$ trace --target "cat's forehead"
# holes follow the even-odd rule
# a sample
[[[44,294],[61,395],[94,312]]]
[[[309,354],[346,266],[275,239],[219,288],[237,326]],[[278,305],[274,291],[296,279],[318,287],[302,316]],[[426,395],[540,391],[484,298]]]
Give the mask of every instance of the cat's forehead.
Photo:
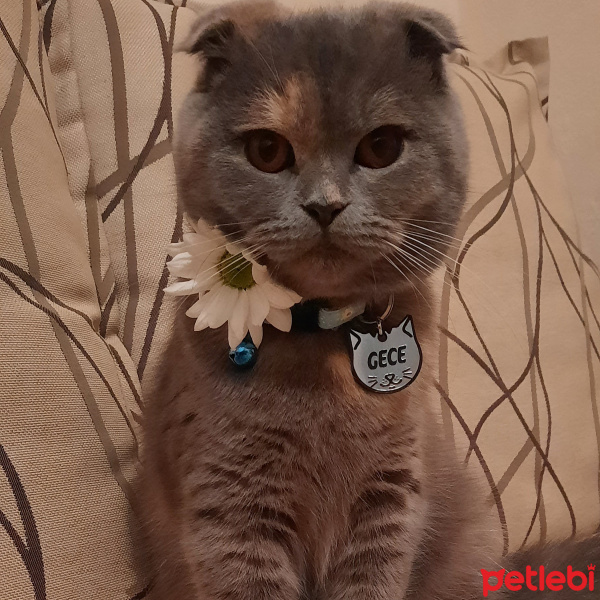
[[[308,73],[297,72],[292,74],[275,87],[267,83],[264,88],[253,94],[238,122],[240,129],[270,129],[278,132],[287,137],[294,137],[298,151],[303,148],[308,150],[319,141],[323,133],[322,121],[325,108],[323,105],[317,81]]]
[[[309,152],[323,146],[324,141],[333,133],[349,135],[355,134],[361,136],[365,132],[383,124],[400,121],[407,126],[411,123],[410,117],[402,113],[401,101],[391,87],[383,87],[366,97],[362,103],[356,97],[343,100],[337,99],[324,92],[322,83],[309,72],[295,72],[275,86],[268,85],[253,95],[245,107],[237,122],[239,130],[270,129],[276,131],[294,141],[295,150]]]
[[[276,22],[270,22],[254,29],[252,37],[244,39],[223,90],[230,97],[231,121],[238,130],[272,129],[294,140],[295,146],[312,147],[321,146],[324,138],[331,139],[331,135],[361,135],[383,124],[399,124],[410,127],[415,119],[411,111],[420,92],[417,77],[407,69],[407,61],[401,57],[403,40],[377,19],[352,19],[322,14]],[[389,47],[395,41],[395,50]]]

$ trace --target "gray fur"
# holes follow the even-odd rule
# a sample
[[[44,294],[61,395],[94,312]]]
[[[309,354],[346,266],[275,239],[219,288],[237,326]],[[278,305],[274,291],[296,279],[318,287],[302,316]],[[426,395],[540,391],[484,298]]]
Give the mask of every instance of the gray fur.
[[[380,254],[391,252],[384,240],[398,241],[403,219],[427,219],[440,240],[451,233],[460,213],[466,190],[467,151],[459,108],[441,73],[443,53],[459,44],[451,25],[441,16],[400,5],[375,4],[360,10],[334,13],[323,11],[287,18],[269,19],[257,26],[235,27],[235,10],[228,20],[220,9],[221,19],[196,35],[210,41],[204,71],[197,92],[191,94],[184,107],[175,150],[180,200],[191,219],[202,218],[246,240],[246,244],[268,243],[267,263],[283,282],[305,297],[371,296],[375,282],[382,293],[398,284],[395,270]],[[279,132],[290,140],[296,154],[297,168],[274,175],[259,172],[245,160],[240,133],[257,125],[248,125],[257,99],[272,91],[279,93],[292,77],[300,76],[305,93],[298,120]],[[405,152],[393,166],[380,170],[361,169],[352,163],[357,142],[367,133],[379,125],[401,125],[408,130]],[[320,228],[300,207],[309,202],[332,202],[331,195],[339,193],[349,205],[331,227],[329,243],[323,244]],[[435,57],[431,55],[432,41],[421,51],[427,35],[438,44]],[[444,244],[433,240],[435,250],[444,251]],[[312,282],[303,275],[307,268],[313,271]],[[206,92],[207,71],[212,84]]]

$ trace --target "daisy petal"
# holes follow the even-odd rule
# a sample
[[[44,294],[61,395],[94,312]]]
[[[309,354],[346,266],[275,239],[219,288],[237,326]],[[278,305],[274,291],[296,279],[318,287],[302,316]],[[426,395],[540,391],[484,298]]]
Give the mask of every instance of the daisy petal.
[[[190,261],[192,257],[190,253],[185,250],[182,252],[180,252],[175,255],[172,260],[167,263],[171,265],[176,265],[180,262],[185,262]]]
[[[193,258],[185,262],[180,262],[174,263],[175,259],[166,264],[172,275],[193,280],[203,289],[207,289],[219,280],[219,274],[217,268],[218,259],[213,254],[199,261]]]
[[[223,286],[219,281],[215,286],[210,289],[204,296],[204,303],[201,314],[198,316],[203,318],[208,324],[210,319],[211,314],[213,313],[214,309],[218,304],[219,300],[219,295]]]
[[[211,278],[219,277],[218,265],[222,256],[222,250],[217,249],[198,259],[196,259],[196,271],[193,278],[200,282],[200,281],[207,280]]]
[[[213,306],[211,306],[211,311],[207,318],[208,325],[212,328],[218,328],[231,318],[234,309],[240,292],[238,290],[225,286],[221,286],[216,300]]]
[[[291,329],[292,321],[292,317],[290,309],[285,309],[271,308],[268,316],[267,317],[267,321],[272,325],[278,329],[285,332],[289,332]]]
[[[255,264],[254,253],[253,251],[249,251],[243,248],[242,253],[243,257],[249,262]]]
[[[185,233],[182,235],[183,243],[187,245],[192,245],[199,242],[202,242],[202,236],[200,236],[196,233]]]
[[[223,250],[218,247],[219,246],[215,241],[203,239],[189,245],[184,249],[188,252],[197,260],[202,260],[208,255],[212,252],[220,251],[219,255],[223,255]]]
[[[249,324],[249,332],[251,337],[254,344],[258,349],[262,341],[263,337],[263,329],[262,325],[257,325]]]
[[[248,294],[242,291],[239,295],[229,321],[228,330],[228,335],[230,346],[233,350],[243,340],[248,331],[249,301]]]
[[[196,281],[192,279],[193,280],[179,281],[174,283],[167,287],[162,290],[166,293],[178,296],[189,295],[199,293],[204,290],[202,285]]]
[[[211,227],[204,221],[201,218],[195,225],[194,227],[196,234],[204,238],[210,239],[214,237],[215,230]]]
[[[208,325],[204,319],[200,316],[199,316],[196,321],[194,325],[194,331],[198,332],[203,330],[207,328],[209,326]]]
[[[236,348],[243,340],[245,336],[245,335],[241,337],[236,334],[231,328],[229,325],[228,330],[228,341],[229,345],[232,350]]]
[[[167,252],[169,256],[173,257],[178,254],[181,253],[186,245],[184,242],[175,242],[177,243],[172,243],[167,246]]]
[[[255,262],[251,261],[252,263],[252,275],[254,280],[257,284],[261,284],[269,280],[270,278],[266,267]]]
[[[196,278],[195,279],[201,287],[202,289],[207,290],[215,285],[220,282],[219,274],[211,269],[210,272],[206,273],[203,275]]]
[[[203,296],[201,296],[198,301],[197,301],[185,312],[186,316],[193,318],[198,318],[201,312],[204,305]]]
[[[269,300],[258,284],[248,290],[249,300],[250,324],[257,326],[262,326],[263,323],[269,312],[270,308]]]
[[[233,256],[235,256],[243,254],[243,250],[242,247],[234,242],[230,242],[225,245],[225,250],[226,248],[227,252]]]
[[[261,289],[266,295],[272,307],[280,309],[288,308],[298,302],[296,300],[297,294],[294,293],[268,281],[260,285]]]
[[[302,301],[302,297],[294,291],[290,289],[285,290],[293,303],[294,304],[300,303]]]
[[[216,275],[216,265],[218,262],[218,254],[216,257],[213,252],[208,256],[199,260],[195,257],[191,256],[189,252],[185,252],[177,255],[171,260],[167,262],[167,266],[171,275],[178,277],[189,279],[194,279],[200,283],[204,281],[208,281]]]
[[[189,278],[194,278],[196,271],[196,266],[191,256],[188,252],[183,252],[178,254],[169,261],[167,262],[167,266],[171,275],[178,277]]]

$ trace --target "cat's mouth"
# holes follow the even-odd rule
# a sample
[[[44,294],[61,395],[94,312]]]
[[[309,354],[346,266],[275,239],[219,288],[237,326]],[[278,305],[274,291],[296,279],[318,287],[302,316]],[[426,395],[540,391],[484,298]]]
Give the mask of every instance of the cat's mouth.
[[[322,240],[317,244],[287,243],[269,245],[259,261],[266,266],[274,280],[297,293],[305,299],[329,299],[335,303],[361,301],[372,302],[387,298],[390,294],[422,282],[430,275],[433,269],[424,269],[429,266],[422,262],[423,269],[416,269],[416,258],[405,259],[403,264],[394,249],[399,247],[373,237],[368,242],[345,239],[343,244],[336,240]],[[403,255],[407,255],[410,250],[402,249]]]
[[[293,290],[306,299],[353,299],[371,296],[374,285],[374,272],[370,267],[365,253],[355,253],[331,243],[302,252],[268,255],[261,260],[268,268],[273,278],[284,286]]]

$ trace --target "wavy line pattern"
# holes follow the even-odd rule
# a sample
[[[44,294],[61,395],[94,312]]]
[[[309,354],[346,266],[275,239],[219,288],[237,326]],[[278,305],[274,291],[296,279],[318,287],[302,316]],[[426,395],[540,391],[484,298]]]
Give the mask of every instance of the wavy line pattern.
[[[35,600],[46,600],[46,582],[42,549],[35,519],[30,502],[16,469],[4,447],[0,443],[0,465],[7,480],[18,508],[21,519],[21,524],[25,533],[25,539],[22,538],[6,514],[0,508],[0,522],[19,554],[28,573],[34,593]]]
[[[131,541],[127,539],[128,504],[136,506],[131,483],[137,468],[137,439],[141,409],[141,388],[131,361],[118,337],[108,331],[116,326],[108,317],[103,325],[100,307],[110,300],[114,282],[106,257],[102,256],[102,235],[93,236],[95,198],[83,193],[81,221],[74,206],[79,194],[76,176],[67,182],[77,171],[67,167],[59,140],[64,141],[61,119],[56,114],[55,72],[49,72],[47,50],[52,51],[54,36],[65,36],[65,3],[60,0],[45,2],[39,25],[33,1],[0,5],[0,64],[9,76],[0,83],[0,211],[2,215],[0,243],[0,467],[5,477],[0,477],[0,547],[3,569],[0,579],[0,598],[11,600],[79,597],[84,586],[74,593],[74,586],[86,579],[95,590],[113,598],[115,588],[143,589],[130,565]],[[85,555],[86,550],[98,551],[83,527],[92,523],[98,540],[110,537],[111,554]],[[75,538],[82,567],[73,570],[72,549]],[[110,576],[100,583],[97,576],[110,563]],[[82,232],[88,225],[88,256]],[[83,178],[93,181],[87,166]],[[64,243],[63,252],[55,241]]]
[[[440,368],[440,396],[453,418],[445,417],[446,426],[459,442],[461,436],[454,432],[452,418],[458,423],[466,440],[465,462],[470,462],[473,452],[488,482],[503,535],[504,551],[521,547],[535,538],[568,534],[598,526],[600,522],[599,487],[589,505],[593,511],[577,513],[572,497],[579,490],[565,482],[570,473],[553,449],[554,432],[565,412],[564,398],[555,385],[548,385],[555,367],[546,357],[548,345],[558,341],[548,333],[549,318],[545,306],[556,303],[556,294],[563,293],[566,300],[559,318],[570,319],[569,310],[574,312],[580,332],[574,327],[564,334],[576,338],[583,337],[587,351],[586,370],[591,382],[589,400],[583,395],[578,405],[582,427],[592,424],[585,436],[598,440],[598,408],[595,390],[595,376],[600,360],[597,348],[598,322],[592,334],[589,319],[583,317],[584,310],[596,315],[584,272],[598,280],[598,269],[580,249],[553,214],[554,210],[564,211],[549,182],[533,183],[540,173],[536,160],[542,150],[536,136],[544,132],[538,121],[546,102],[540,101],[530,67],[515,58],[509,46],[506,72],[499,74],[468,66],[466,60],[456,67],[457,89],[467,105],[476,109],[488,135],[478,139],[478,150],[486,143],[498,166],[498,182],[487,182],[489,192],[473,196],[459,229],[460,247],[451,256],[446,268],[442,300]],[[463,285],[473,279],[473,265],[482,265],[476,256],[494,234],[510,241],[511,246],[502,250],[521,262],[522,306],[519,312],[504,311],[506,317],[523,323],[523,331],[517,333],[529,350],[508,370],[506,356],[510,344],[500,347],[488,315],[482,312],[478,296],[482,288],[463,291]],[[532,513],[510,523],[501,499],[514,489],[511,483],[524,477],[523,471],[530,468],[532,452],[534,472],[530,502],[520,508]],[[452,388],[449,376],[450,361],[472,361],[464,368],[471,374],[474,367],[484,375],[485,390],[479,398],[471,393],[461,397]],[[502,461],[494,460],[499,450],[497,437],[490,439],[489,429],[505,432],[519,442],[515,454],[505,453]],[[567,516],[567,521],[551,532],[546,499],[552,498],[552,513]],[[498,280],[479,268],[480,281],[502,296]],[[457,318],[467,326],[452,332],[448,323]],[[591,460],[597,472],[600,447],[597,442]],[[516,273],[504,273],[503,282],[511,282]],[[538,187],[552,198],[545,202]],[[521,105],[514,102],[515,94],[520,94]],[[488,397],[496,387],[500,396]],[[549,287],[553,276],[559,281]],[[524,382],[529,382],[529,389],[525,393]],[[568,281],[564,275],[571,265]],[[519,310],[513,302],[509,310]],[[565,362],[565,370],[569,369],[569,358]]]

